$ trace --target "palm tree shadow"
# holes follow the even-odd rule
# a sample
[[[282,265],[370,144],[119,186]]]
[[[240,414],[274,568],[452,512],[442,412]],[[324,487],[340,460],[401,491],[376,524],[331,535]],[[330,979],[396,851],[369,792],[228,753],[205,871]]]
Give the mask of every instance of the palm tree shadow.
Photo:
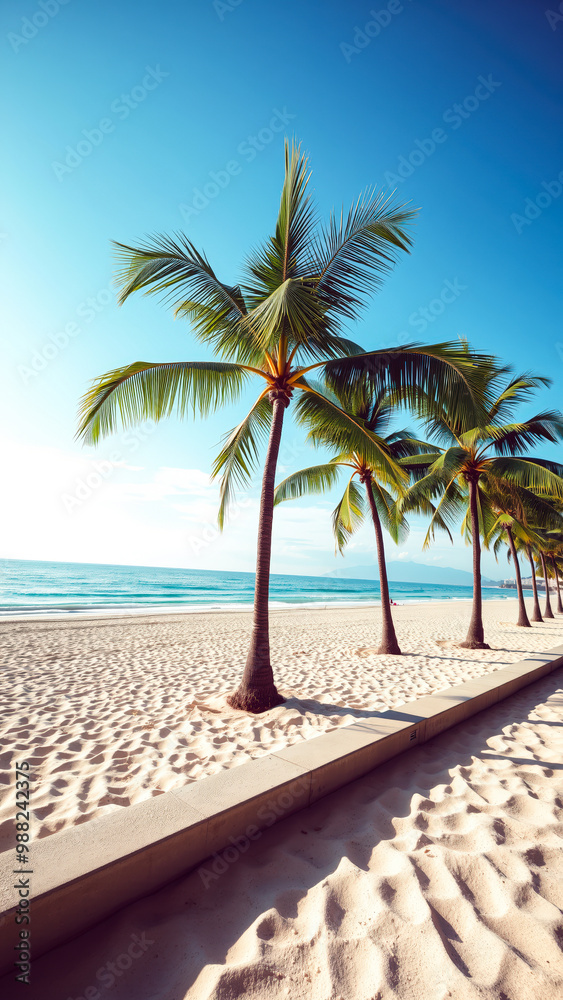
[[[323,921],[336,937],[345,912],[338,899],[338,881],[329,880],[346,862],[352,881],[368,871],[373,875],[373,850],[382,842],[395,840],[401,819],[412,815],[414,794],[420,796],[412,829],[421,831],[418,843],[406,853],[423,893],[432,886],[421,865],[434,843],[426,835],[433,788],[444,785],[444,793],[456,798],[451,786],[453,771],[467,781],[476,760],[507,759],[534,768],[562,768],[557,764],[529,758],[509,758],[491,750],[486,741],[511,726],[527,722],[532,711],[563,686],[563,667],[439,737],[402,755],[262,833],[219,877],[212,874],[213,857],[201,866],[212,876],[202,878],[201,869],[183,876],[152,895],[137,901],[73,940],[34,961],[34,979],[41,992],[28,991],[30,997],[53,998],[44,984],[56,983],[56,996],[80,995],[92,982],[92,973],[127,950],[132,934],[146,935],[150,948],[120,979],[120,989],[137,1000],[150,1000],[155,996],[184,996],[202,974],[207,985],[218,980],[216,996],[242,996],[259,983],[264,991],[287,972],[269,944],[278,937],[284,943],[299,942],[299,930],[291,925],[310,893],[323,899]],[[443,943],[444,958],[469,978],[472,971],[464,964],[457,945],[463,945],[463,931],[454,928],[436,909],[435,898],[430,890],[428,916]],[[392,904],[396,889],[385,879],[380,888],[383,901]],[[457,873],[461,894],[475,907],[474,894]],[[11,980],[0,981],[6,1000],[16,996]],[[540,843],[529,860],[535,865],[545,864]],[[493,806],[484,800],[482,810],[490,820]],[[498,831],[502,846],[502,809],[499,805]],[[557,694],[550,704],[563,706],[563,695]],[[539,724],[563,724],[539,718]],[[471,811],[482,811],[472,802]]]
[[[289,712],[293,709],[302,714],[306,712],[311,713],[317,716],[334,716],[347,717],[351,716],[356,719],[376,718],[381,716],[383,710],[375,710],[360,708],[334,703],[321,701],[317,699],[300,699],[292,696],[286,699],[284,706]]]

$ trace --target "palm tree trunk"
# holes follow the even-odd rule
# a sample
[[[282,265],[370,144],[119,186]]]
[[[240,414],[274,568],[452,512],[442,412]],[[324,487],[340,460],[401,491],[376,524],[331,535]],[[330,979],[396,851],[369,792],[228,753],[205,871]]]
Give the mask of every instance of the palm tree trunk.
[[[389,590],[385,556],[384,541],[381,524],[374,498],[371,478],[367,477],[364,482],[375,530],[382,608],[382,640],[377,652],[381,654],[401,654],[396,635],[391,611]]]
[[[540,550],[540,556],[543,570],[546,594],[545,608],[543,614],[544,618],[552,619],[555,617],[551,607],[547,566],[544,553]]]
[[[559,614],[563,614],[563,607],[561,599],[560,586],[559,576],[558,571],[557,565],[553,556],[550,556],[550,560],[554,571],[557,588],[557,596],[558,602],[557,611]]]
[[[539,604],[538,595],[535,564],[533,560],[532,550],[530,545],[527,545],[526,547],[531,570],[533,594],[534,598],[531,619],[532,622],[542,622],[543,620]]]
[[[519,612],[517,625],[523,627],[532,627],[528,618],[525,604],[523,592],[521,575],[518,557],[511,529],[508,525],[506,529],[510,549],[515,569],[519,608]]]
[[[289,396],[281,391],[272,390],[269,395],[273,411],[272,421],[263,477],[259,517],[253,624],[250,646],[242,679],[238,689],[226,699],[231,707],[255,713],[263,712],[285,701],[276,689],[270,658],[269,627],[269,586],[274,499],[275,475],[285,409],[289,402]]]
[[[466,640],[459,645],[463,648],[476,649],[490,649],[489,645],[484,642],[484,630],[482,613],[481,571],[480,566],[481,556],[477,493],[478,487],[478,479],[471,478],[468,483],[469,489],[470,513],[473,553],[473,600],[472,613]]]

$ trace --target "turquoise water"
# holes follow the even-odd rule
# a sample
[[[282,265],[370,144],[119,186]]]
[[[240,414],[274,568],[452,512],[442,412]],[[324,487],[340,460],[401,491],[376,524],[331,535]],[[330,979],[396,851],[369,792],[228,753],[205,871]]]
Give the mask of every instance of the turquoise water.
[[[254,574],[229,572],[0,559],[0,616],[22,615],[124,611],[132,612],[150,609],[221,610],[250,607],[253,599]],[[272,575],[270,593],[271,607],[371,604],[380,600],[379,584],[373,581],[306,576]],[[417,603],[434,600],[471,599],[472,587],[429,584],[391,583],[391,598],[399,603]],[[483,599],[514,597],[516,591],[494,588],[483,588]]]

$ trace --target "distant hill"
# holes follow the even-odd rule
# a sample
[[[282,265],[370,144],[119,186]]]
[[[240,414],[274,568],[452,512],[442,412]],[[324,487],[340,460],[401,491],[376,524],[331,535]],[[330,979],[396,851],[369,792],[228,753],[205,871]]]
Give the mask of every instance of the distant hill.
[[[454,568],[428,565],[398,560],[400,561],[388,561],[387,566],[389,580],[393,582],[416,583],[422,584],[427,583],[458,586],[472,586],[473,577],[471,572],[460,570]],[[325,575],[335,578],[379,580],[379,576],[376,563],[372,566],[352,566],[332,571]],[[483,578],[483,585],[498,586],[498,581]]]

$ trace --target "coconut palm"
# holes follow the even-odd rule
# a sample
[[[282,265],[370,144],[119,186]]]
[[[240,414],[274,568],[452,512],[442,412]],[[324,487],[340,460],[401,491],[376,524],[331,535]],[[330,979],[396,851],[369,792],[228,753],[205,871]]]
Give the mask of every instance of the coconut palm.
[[[484,424],[471,426],[464,420],[457,420],[445,408],[438,418],[432,416],[427,423],[427,429],[439,442],[449,445],[431,467],[427,475],[411,486],[405,497],[399,500],[399,507],[404,512],[410,510],[431,511],[432,515],[424,546],[429,545],[437,528],[448,531],[458,518],[467,515],[473,553],[473,596],[472,613],[466,640],[459,645],[470,649],[491,648],[484,641],[481,583],[481,547],[480,538],[484,528],[483,513],[487,503],[487,492],[500,491],[504,483],[563,499],[563,465],[540,458],[529,458],[521,454],[538,442],[554,443],[563,437],[563,416],[557,411],[542,412],[525,421],[504,423],[518,405],[527,400],[538,387],[550,385],[550,379],[526,374],[510,380],[492,401]],[[491,386],[496,384],[498,372],[491,379]]]
[[[528,541],[525,545],[526,553],[530,564],[532,588],[533,592],[533,602],[532,613],[530,616],[530,622],[543,622],[539,601],[537,585],[536,568],[532,546]]]
[[[391,609],[384,545],[383,526],[396,541],[402,540],[408,530],[405,522],[396,519],[396,498],[407,486],[410,472],[421,473],[437,458],[437,451],[426,443],[418,440],[407,430],[388,431],[394,409],[388,395],[382,391],[373,396],[366,383],[356,387],[353,393],[342,391],[331,394],[325,391],[328,403],[325,410],[317,397],[312,404],[308,395],[302,395],[296,406],[298,421],[310,427],[308,438],[316,445],[327,446],[337,453],[326,463],[306,468],[285,478],[275,489],[275,504],[310,494],[319,494],[331,489],[345,470],[348,479],[342,498],[333,512],[332,520],[337,550],[341,553],[354,533],[364,521],[366,513],[365,501],[356,479],[363,485],[375,532],[382,608],[382,634],[378,654],[400,654]],[[347,415],[369,432],[373,444],[370,451],[357,447],[356,438],[347,448],[349,424]],[[335,413],[333,403],[339,405],[343,412],[339,419]]]
[[[561,559],[563,555],[563,531],[561,525],[556,528],[548,529],[545,534],[545,540],[547,547],[547,557],[551,565],[556,585],[557,593],[557,610],[558,614],[563,614],[563,606],[561,598],[560,576],[561,570]],[[561,509],[560,504],[554,504],[557,510]],[[549,527],[545,523],[544,527]]]
[[[488,548],[494,539],[494,550],[496,557],[504,542],[508,545],[508,555],[515,570],[519,609],[517,625],[523,627],[531,627],[525,604],[518,554],[523,548],[531,550],[531,546],[541,543],[541,537],[532,526],[541,522],[545,528],[555,530],[559,528],[561,517],[548,500],[528,490],[505,482],[488,489],[484,483],[483,498],[486,502],[483,506],[483,522],[490,522],[485,531],[485,544]],[[534,592],[534,604],[532,620],[543,621],[537,599],[537,588],[535,580],[535,567],[531,558]]]
[[[563,605],[561,595],[560,574],[561,576],[561,561],[551,552],[550,559],[556,584],[557,592],[557,610],[558,614],[563,614]],[[557,553],[560,554],[560,549],[561,541],[559,541]]]
[[[549,573],[547,565],[546,552],[543,542],[540,542],[537,547],[537,557],[538,565],[537,575],[543,578],[545,589],[545,604],[543,614],[543,619],[551,619],[555,618],[551,605],[549,582]]]
[[[539,537],[536,549],[541,567],[541,575],[543,576],[546,589],[546,601],[544,617],[553,618],[549,589],[549,580],[552,576],[555,581],[557,590],[557,613],[563,613],[563,606],[561,600],[560,582],[559,577],[561,569],[560,562],[560,554],[562,546],[561,528],[551,529],[543,521],[541,527],[536,530]]]
[[[533,536],[526,549],[531,569],[534,592],[534,612],[531,620],[542,620],[537,593],[536,573],[540,570],[546,586],[546,617],[553,618],[550,597],[547,563],[549,559],[557,587],[558,613],[563,613],[563,606],[561,601],[560,576],[562,566],[563,546],[563,503],[556,497],[542,495],[541,500],[542,507],[528,514],[529,527]]]
[[[120,303],[137,291],[163,296],[179,316],[189,319],[196,339],[214,350],[215,361],[139,362],[111,371],[97,379],[81,401],[79,437],[93,444],[122,425],[129,426],[149,418],[157,421],[175,412],[182,417],[198,412],[203,415],[237,400],[251,378],[259,380],[260,392],[245,418],[229,434],[213,467],[213,476],[221,476],[219,522],[222,528],[234,490],[247,485],[257,464],[262,443],[267,442],[260,501],[253,627],[242,683],[229,699],[231,706],[258,713],[283,701],[275,687],[269,647],[268,600],[275,473],[285,411],[293,397],[305,393],[312,399],[319,395],[307,380],[312,369],[330,384],[351,384],[367,376],[374,391],[386,387],[409,391],[414,401],[436,391],[440,404],[456,408],[465,419],[481,406],[483,371],[494,368],[492,358],[469,355],[455,345],[411,345],[367,353],[343,335],[344,323],[356,318],[368,297],[411,242],[407,229],[414,213],[371,191],[360,197],[347,214],[332,214],[327,224],[319,227],[307,187],[309,178],[307,160],[298,147],[286,145],[284,182],[275,232],[247,261],[244,284],[221,283],[207,259],[185,235],[151,237],[139,248],[118,243]],[[350,447],[376,448],[367,430],[351,421]]]

